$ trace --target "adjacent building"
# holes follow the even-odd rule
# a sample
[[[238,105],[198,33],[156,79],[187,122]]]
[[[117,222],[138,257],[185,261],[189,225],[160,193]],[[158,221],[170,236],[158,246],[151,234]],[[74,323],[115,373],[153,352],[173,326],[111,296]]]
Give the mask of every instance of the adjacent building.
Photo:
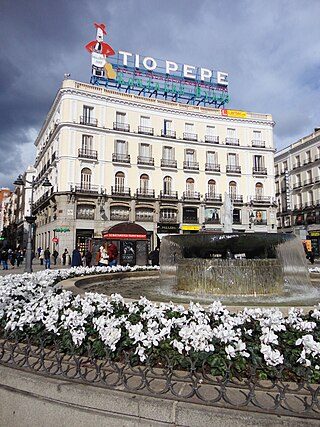
[[[313,246],[317,255],[319,255],[320,233],[320,195],[319,191],[320,185],[320,129],[316,128],[312,133],[304,137],[282,150],[276,153],[275,158],[275,177],[277,204],[277,222],[278,230],[284,232],[292,232],[299,236],[303,239],[310,238]]]

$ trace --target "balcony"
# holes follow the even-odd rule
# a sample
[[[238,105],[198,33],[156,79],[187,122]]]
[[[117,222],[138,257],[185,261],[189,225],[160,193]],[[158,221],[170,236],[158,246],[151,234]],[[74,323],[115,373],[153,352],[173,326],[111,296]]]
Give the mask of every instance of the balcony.
[[[209,171],[220,172],[220,165],[218,164],[209,163],[205,163],[205,171]]]
[[[255,204],[270,204],[271,202],[271,196],[253,195],[255,196],[250,196],[250,201]]]
[[[119,186],[112,186],[111,189],[111,195],[113,196],[126,197],[130,197],[131,193],[130,188]]]
[[[177,191],[173,191],[167,192],[160,191],[160,199],[173,200],[178,200],[178,193]]]
[[[112,158],[112,162],[114,162],[130,164],[130,156],[129,154],[125,154],[113,153]]]
[[[198,192],[190,191],[186,191],[184,192],[183,193],[183,200],[200,200],[200,193]]]
[[[198,136],[197,134],[184,132],[183,135],[183,140],[192,141],[196,141],[198,140]]]
[[[177,160],[165,159],[161,159],[161,167],[165,167],[172,168],[176,169],[177,167]]]
[[[297,182],[293,184],[292,188],[295,189],[302,187],[302,182]]]
[[[95,160],[99,159],[98,158],[98,154],[97,150],[79,149],[78,152],[78,157]]]
[[[83,125],[91,126],[96,127],[98,126],[98,120],[94,118],[84,116],[80,116],[80,124]]]
[[[252,171],[253,173],[253,175],[267,175],[267,168],[263,167],[253,167]]]
[[[312,159],[310,158],[308,158],[304,160],[303,163],[305,165],[312,163]]]
[[[315,177],[314,182],[316,184],[320,183],[320,176],[316,176],[318,177]]]
[[[229,137],[225,138],[225,144],[228,145],[234,146],[238,146],[240,145],[239,143],[239,139],[237,138],[236,138]]]
[[[293,164],[293,169],[296,169],[301,167],[301,163],[300,162],[296,162],[298,163]]]
[[[218,224],[222,223],[220,221],[220,219],[215,219],[205,218],[205,223],[208,224]]]
[[[138,133],[141,134],[150,135],[154,135],[154,128],[150,127],[140,126],[138,126]]]
[[[171,217],[166,217],[160,216],[159,218],[159,222],[162,223],[169,223],[173,224],[172,223],[176,224],[177,222],[177,216]]]
[[[222,194],[214,193],[206,193],[205,196],[205,201],[216,202],[222,202]]]
[[[239,195],[231,194],[229,195],[233,203],[236,204],[243,203],[243,195]]]
[[[252,147],[263,148],[265,148],[266,144],[265,146],[265,141],[259,140],[252,140],[251,143],[252,143]]]
[[[235,165],[227,165],[226,168],[226,173],[230,173],[241,174],[241,166]]]
[[[308,209],[312,209],[316,206],[314,206],[314,202],[313,201],[309,201],[304,203],[304,208]]]
[[[205,141],[206,143],[210,143],[219,144],[219,136],[207,135],[205,135]]]
[[[141,199],[154,199],[155,197],[155,190],[151,189],[137,189],[136,192],[136,198]]]
[[[117,122],[113,122],[113,130],[128,132],[130,132],[130,125],[125,123]]]
[[[73,192],[91,194],[99,194],[99,191],[100,187],[95,185],[92,185],[88,183],[85,183],[81,184],[75,184],[73,187],[72,185],[70,190]]]
[[[311,185],[313,184],[313,179],[311,178],[307,178],[309,179],[304,180],[304,186]]]
[[[141,165],[154,166],[154,158],[150,157],[140,156],[138,156],[137,161],[138,165]]]
[[[185,161],[183,163],[183,169],[186,170],[199,170],[199,162],[195,162]]]
[[[171,138],[176,139],[176,131],[170,130],[166,130],[162,129],[161,132],[161,136],[167,138]]]

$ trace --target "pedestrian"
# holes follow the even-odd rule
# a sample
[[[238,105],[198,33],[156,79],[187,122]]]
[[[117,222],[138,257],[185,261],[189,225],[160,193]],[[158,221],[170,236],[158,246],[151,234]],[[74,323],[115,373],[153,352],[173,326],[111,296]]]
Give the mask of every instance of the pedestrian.
[[[40,255],[42,248],[40,247],[39,246],[37,250],[38,258],[40,258]]]
[[[10,261],[12,268],[14,268],[16,260],[16,252],[14,251],[12,251]]]
[[[39,257],[40,263],[40,265],[43,265],[44,259],[44,252],[46,252],[42,249],[41,248]]]
[[[158,266],[159,264],[159,247],[157,247],[152,251],[151,251],[148,257],[151,260],[152,266]]]
[[[92,258],[92,254],[88,249],[85,255],[86,262],[86,266],[88,267],[91,267]]]
[[[109,258],[108,266],[116,266],[117,264],[118,250],[117,246],[113,243],[111,243],[108,247],[108,251],[107,251]]]
[[[72,255],[72,259],[71,266],[74,267],[78,267],[82,265],[82,258],[78,247],[76,247],[73,251]]]
[[[57,264],[57,260],[58,256],[59,255],[57,250],[55,249],[53,253],[54,263],[55,266]]]
[[[19,248],[16,253],[17,267],[19,267],[23,260],[22,252]]]
[[[63,265],[66,265],[68,253],[68,251],[69,250],[65,249],[62,255],[62,259]]]
[[[45,268],[46,269],[50,269],[50,256],[51,254],[48,247],[44,252]]]
[[[3,248],[0,255],[1,257],[1,261],[3,269],[4,270],[8,270],[8,251],[4,248]]]

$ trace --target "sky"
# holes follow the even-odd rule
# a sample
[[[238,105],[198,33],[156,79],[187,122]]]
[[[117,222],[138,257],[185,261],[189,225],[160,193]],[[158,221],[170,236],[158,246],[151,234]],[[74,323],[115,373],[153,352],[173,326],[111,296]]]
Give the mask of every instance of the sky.
[[[104,39],[115,51],[122,50],[138,54],[227,72],[229,76],[229,91],[230,101],[226,108],[272,114],[275,123],[274,134],[275,147],[278,151],[312,132],[315,127],[320,127],[320,0],[78,0],[0,0],[0,36],[1,44],[0,67],[0,187],[13,188],[13,180],[35,161],[35,151],[34,142],[66,73],[70,73],[72,79],[89,83],[91,74],[91,58],[84,46],[96,37],[94,22],[107,25],[107,34]]]

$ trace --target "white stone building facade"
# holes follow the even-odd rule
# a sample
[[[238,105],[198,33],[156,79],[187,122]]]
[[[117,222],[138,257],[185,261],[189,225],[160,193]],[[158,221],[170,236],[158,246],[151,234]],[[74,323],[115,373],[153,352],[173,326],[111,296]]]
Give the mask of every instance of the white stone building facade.
[[[113,91],[105,88],[71,80],[64,80],[57,94],[35,143],[37,154],[34,166],[37,180],[47,177],[53,185],[49,191],[40,185],[34,190],[34,211],[36,217],[35,247],[56,247],[61,254],[65,247],[70,251],[77,245],[84,249],[88,238],[101,236],[102,231],[120,224],[136,224],[144,229],[150,247],[156,246],[162,236],[168,233],[223,232],[224,205],[225,193],[229,194],[233,202],[233,230],[241,232],[276,232],[273,130],[274,123],[270,114],[247,113],[237,116],[217,108],[189,105]]]

